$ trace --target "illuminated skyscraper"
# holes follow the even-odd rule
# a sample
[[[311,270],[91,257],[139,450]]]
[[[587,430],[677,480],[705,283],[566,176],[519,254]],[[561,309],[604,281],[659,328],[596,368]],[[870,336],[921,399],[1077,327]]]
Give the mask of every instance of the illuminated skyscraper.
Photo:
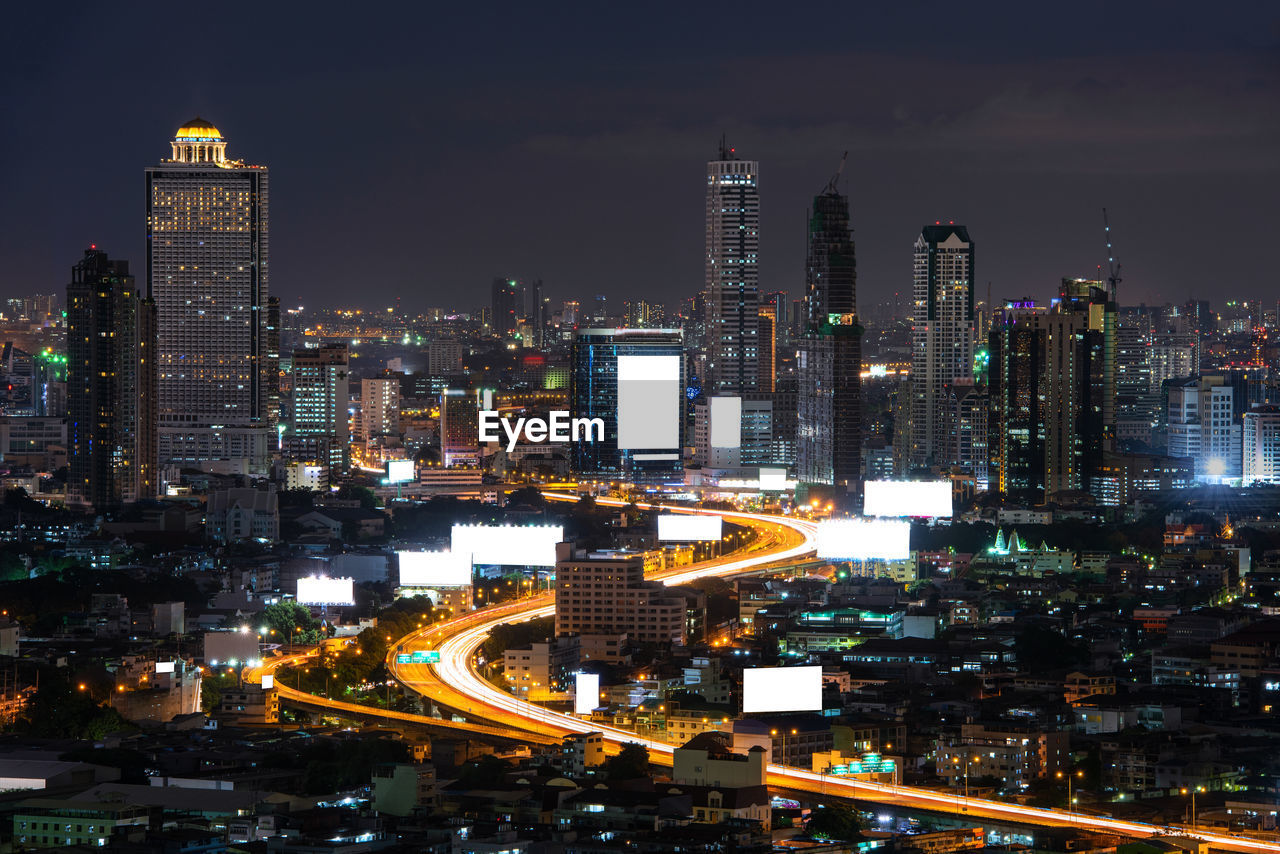
[[[954,446],[948,435],[947,402],[951,395],[949,388],[957,379],[967,379],[973,374],[976,331],[973,292],[974,244],[964,226],[939,224],[924,227],[914,244],[911,385],[912,389],[909,464],[917,467],[950,465],[949,449]]]
[[[797,479],[804,484],[831,486],[844,493],[854,491],[861,476],[862,425],[861,404],[861,327],[857,322],[855,248],[850,225],[848,196],[839,194],[834,178],[826,190],[815,198],[808,220],[809,248],[807,260],[804,334],[797,343]]]
[[[327,459],[314,461],[327,463],[332,475],[346,470],[348,466],[350,384],[348,347],[344,344],[333,344],[314,349],[295,350],[292,360],[292,431],[293,435],[323,438],[328,441],[317,446],[327,448]]]
[[[1280,485],[1280,405],[1263,405],[1252,409],[1243,415],[1243,484],[1247,486],[1263,483]]]
[[[273,383],[268,298],[268,169],[226,158],[226,141],[215,126],[197,117],[180,128],[171,143],[171,158],[146,169],[147,274],[148,294],[156,302],[159,424],[158,442],[160,462],[231,472],[266,473],[274,435],[270,404]]]
[[[481,458],[478,420],[482,393],[445,388],[440,395],[440,419],[441,463],[444,467],[465,466],[478,466]]]
[[[722,140],[719,159],[707,163],[705,287],[707,377],[702,387],[710,394],[737,394],[757,390],[759,381],[759,343],[758,336],[759,280],[758,261],[760,205],[758,187],[758,162],[741,160]]]
[[[67,347],[69,492],[73,501],[99,510],[156,496],[156,423],[155,304],[140,295],[125,261],[109,259],[106,253],[91,247],[73,269],[67,296]]]
[[[570,410],[573,417],[600,418],[604,425],[603,441],[576,441],[571,448],[573,469],[583,476],[644,482],[673,482],[682,478],[684,431],[682,391],[686,380],[683,334],[679,329],[578,329],[571,345],[570,386]]]

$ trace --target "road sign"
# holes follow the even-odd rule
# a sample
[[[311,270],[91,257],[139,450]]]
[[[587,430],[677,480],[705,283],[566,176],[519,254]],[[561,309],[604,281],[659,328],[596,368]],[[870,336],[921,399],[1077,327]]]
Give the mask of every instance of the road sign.
[[[412,663],[439,663],[440,659],[440,653],[436,650],[419,650],[413,652],[411,656]]]

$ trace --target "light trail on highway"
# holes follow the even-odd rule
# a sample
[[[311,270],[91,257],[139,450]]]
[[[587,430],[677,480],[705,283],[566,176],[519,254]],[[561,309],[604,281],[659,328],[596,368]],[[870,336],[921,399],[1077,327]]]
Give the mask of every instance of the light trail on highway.
[[[506,693],[484,679],[477,670],[476,655],[495,626],[554,615],[554,594],[542,594],[469,613],[405,637],[392,647],[387,664],[397,681],[445,706],[511,730],[551,737],[598,731],[612,744],[638,743],[648,749],[656,764],[670,765],[675,746],[630,731],[550,710]],[[1041,826],[1072,827],[1131,836],[1173,835],[1194,836],[1221,850],[1280,853],[1280,844],[1261,839],[1122,820],[1070,810],[1038,808],[904,785],[875,783],[825,775],[778,764],[768,765],[769,787],[803,791],[823,797],[841,797],[950,814],[978,822],[989,819]],[[772,515],[669,507],[672,511],[710,513],[754,527],[758,532],[778,542],[778,547],[745,557],[721,557],[684,569],[662,571],[651,576],[673,586],[702,578],[739,575],[807,557],[814,551],[815,522]],[[439,664],[396,664],[395,652],[399,647],[425,644],[440,651]],[[597,503],[624,507],[628,502],[596,498]],[[576,496],[546,495],[553,500],[576,500]],[[642,509],[655,509],[650,504],[637,504]]]

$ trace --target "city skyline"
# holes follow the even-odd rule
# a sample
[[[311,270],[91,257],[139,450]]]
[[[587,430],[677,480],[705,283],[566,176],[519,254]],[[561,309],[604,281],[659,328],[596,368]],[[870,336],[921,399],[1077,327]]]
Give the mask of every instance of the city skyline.
[[[1001,47],[1001,61],[967,59],[939,33],[895,12],[834,15],[850,41],[816,51],[799,38],[800,22],[781,15],[768,47],[747,63],[719,47],[696,53],[687,36],[654,20],[606,50],[580,46],[578,58],[600,72],[592,84],[564,89],[565,63],[531,57],[517,20],[498,25],[495,67],[478,73],[464,37],[429,60],[356,48],[345,75],[327,77],[284,47],[269,59],[273,74],[256,100],[200,71],[184,82],[149,80],[131,59],[94,75],[94,91],[121,102],[117,121],[88,162],[67,154],[73,135],[57,107],[68,105],[84,61],[66,51],[85,35],[76,30],[40,58],[22,53],[8,61],[31,85],[6,97],[13,110],[33,117],[7,139],[1,181],[10,192],[0,246],[13,261],[4,294],[42,292],[59,282],[66,257],[95,242],[140,265],[142,239],[132,224],[134,170],[154,157],[154,139],[197,113],[218,125],[236,149],[275,166],[280,199],[275,291],[285,303],[332,304],[357,291],[370,307],[403,298],[408,309],[444,304],[462,287],[477,288],[501,273],[542,280],[553,301],[604,292],[614,299],[643,288],[671,304],[699,290],[700,200],[695,178],[722,132],[762,163],[761,289],[799,292],[803,284],[804,235],[790,223],[825,180],[839,151],[851,150],[846,176],[860,245],[862,289],[867,306],[910,292],[901,252],[923,222],[963,220],[984,237],[983,279],[997,295],[1052,290],[1062,276],[1094,277],[1104,257],[1098,209],[1112,209],[1118,253],[1126,268],[1126,302],[1180,302],[1228,279],[1243,299],[1266,296],[1269,276],[1249,248],[1266,240],[1266,200],[1274,194],[1278,170],[1268,153],[1276,138],[1274,38],[1248,14],[1216,10],[1196,38],[1126,9],[1097,17],[1126,49],[1109,54],[1090,38],[1084,13],[1052,33],[1032,20],[1026,44],[1008,44],[1006,25],[977,20],[962,25],[963,40],[980,55]],[[482,202],[498,191],[526,225],[497,247],[476,227]],[[629,204],[614,219],[597,217],[593,200],[616,157],[628,161]],[[596,271],[610,267],[608,235],[616,228],[645,233],[646,253],[598,285]],[[359,166],[365,179],[344,189],[346,205],[323,205],[327,170],[344,161]],[[1198,234],[1175,259],[1163,253],[1171,210],[1184,209]],[[50,218],[55,194],[33,179],[55,166],[52,184],[74,183],[83,204]],[[737,78],[750,97],[695,110],[712,86]],[[130,44],[151,26],[126,16],[103,26]],[[667,68],[643,52],[640,36],[656,37],[678,59]],[[406,88],[434,78],[421,103],[403,107]],[[570,107],[575,97],[597,107],[587,119]],[[265,10],[264,29],[286,25],[274,10]],[[518,80],[501,76],[516,62],[528,72]],[[825,81],[803,95],[800,80]],[[465,36],[477,30],[464,19],[456,27]],[[223,24],[211,24],[206,39],[217,39]],[[921,89],[938,78],[956,85]],[[369,211],[386,210],[373,229]]]

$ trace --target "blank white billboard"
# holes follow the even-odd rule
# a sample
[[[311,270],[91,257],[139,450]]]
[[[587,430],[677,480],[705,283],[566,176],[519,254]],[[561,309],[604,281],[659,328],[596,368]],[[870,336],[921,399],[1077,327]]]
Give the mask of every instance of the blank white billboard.
[[[388,483],[395,484],[412,482],[416,479],[415,462],[411,459],[397,459],[386,461],[386,479]]]
[[[647,450],[654,451],[680,448],[681,364],[680,356],[652,355],[628,356],[617,356],[617,449],[622,450]]]
[[[155,671],[157,674],[166,673],[173,673],[175,670],[175,661],[157,661],[155,667]]]
[[[896,517],[951,517],[953,512],[952,503],[952,483],[946,480],[930,481],[869,481],[865,483],[864,512],[865,516]]]
[[[741,397],[710,397],[709,419],[710,447],[720,449],[733,449],[741,447],[742,401]]]
[[[473,565],[496,565],[553,567],[556,562],[556,545],[563,541],[563,527],[558,525],[518,526],[465,525],[456,524],[452,527],[450,552],[464,557],[469,556]]]
[[[818,524],[816,535],[816,553],[819,558],[834,560],[900,560],[910,557],[910,521],[894,519],[870,519],[856,518],[825,520]]]
[[[256,632],[240,631],[209,631],[204,634],[203,643],[203,658],[206,664],[215,666],[232,662],[243,663],[255,659],[259,656],[259,638]]]
[[[600,690],[600,678],[598,674],[579,672],[575,674],[575,691],[574,708],[575,714],[591,714],[600,704],[599,698]]]
[[[353,587],[354,583],[352,578],[313,577],[299,578],[297,582],[297,603],[309,605],[354,605]]]
[[[761,467],[759,470],[759,489],[767,491],[785,491],[787,488],[786,468]]]
[[[274,687],[274,676],[271,674],[262,674],[261,679],[261,688],[266,689],[270,689]]]
[[[822,666],[810,666],[749,668],[743,669],[743,714],[764,712],[818,711],[822,709]]]
[[[468,555],[455,553],[450,551],[398,551],[400,587],[460,587],[472,584],[472,565]]]
[[[722,536],[722,517],[709,515],[661,514],[658,518],[658,539],[662,542],[686,542],[719,540]]]

